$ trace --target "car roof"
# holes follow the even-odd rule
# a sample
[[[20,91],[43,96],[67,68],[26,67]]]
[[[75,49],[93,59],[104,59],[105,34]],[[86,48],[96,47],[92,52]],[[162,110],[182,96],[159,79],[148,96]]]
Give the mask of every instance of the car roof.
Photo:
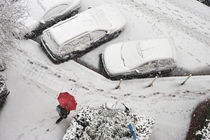
[[[95,9],[90,9],[90,11],[88,12],[84,12],[73,17],[68,20],[62,22],[57,24],[49,29],[49,31],[54,40],[56,41],[58,45],[61,45],[67,41],[70,40],[79,35],[86,32],[95,30],[100,29],[106,29],[110,27],[111,25],[107,19],[106,18],[104,14],[100,9],[94,8]]]
[[[137,42],[140,44],[138,45],[137,46],[137,50],[139,54],[142,54],[143,58],[144,61],[147,62],[156,60],[165,59],[169,59],[173,58],[173,52],[172,47],[168,39],[151,39],[149,40],[144,40]]]
[[[125,66],[131,69],[138,67],[146,63],[157,60],[170,59],[174,59],[172,46],[171,46],[169,41],[167,40],[169,39],[149,39],[151,40],[146,40],[132,41],[121,43],[122,47],[122,56],[124,60],[125,64]]]

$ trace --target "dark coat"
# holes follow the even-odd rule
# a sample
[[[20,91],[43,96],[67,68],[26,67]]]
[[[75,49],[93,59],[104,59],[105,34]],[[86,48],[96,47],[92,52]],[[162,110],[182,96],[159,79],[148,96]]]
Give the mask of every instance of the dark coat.
[[[58,105],[56,109],[60,117],[64,119],[67,118],[67,117],[69,114],[71,112],[63,108],[59,105]]]

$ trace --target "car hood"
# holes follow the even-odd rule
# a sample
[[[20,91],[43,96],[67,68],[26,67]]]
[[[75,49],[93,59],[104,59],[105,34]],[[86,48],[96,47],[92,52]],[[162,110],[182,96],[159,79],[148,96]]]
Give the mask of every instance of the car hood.
[[[117,43],[119,44],[115,44],[108,47],[104,50],[103,56],[102,60],[103,58],[104,67],[108,74],[111,76],[119,75],[128,71],[129,69],[125,66],[121,51],[123,43]]]
[[[104,13],[107,19],[108,19],[112,26],[112,28],[111,26],[112,30],[117,30],[123,28],[124,28],[125,24],[126,26],[126,21],[120,10],[118,6],[114,5],[106,4],[108,5],[104,5],[99,7]]]

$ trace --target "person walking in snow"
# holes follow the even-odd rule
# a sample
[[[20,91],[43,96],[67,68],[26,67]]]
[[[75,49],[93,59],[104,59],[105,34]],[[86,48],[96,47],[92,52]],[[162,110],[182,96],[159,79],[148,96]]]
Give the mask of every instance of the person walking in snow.
[[[59,104],[56,108],[57,111],[60,117],[56,122],[56,124],[57,124],[64,119],[66,119],[69,114],[71,110],[75,110],[77,105],[77,103],[74,97],[75,96],[73,96],[67,92],[62,92],[64,93],[60,93],[57,99],[59,103]]]

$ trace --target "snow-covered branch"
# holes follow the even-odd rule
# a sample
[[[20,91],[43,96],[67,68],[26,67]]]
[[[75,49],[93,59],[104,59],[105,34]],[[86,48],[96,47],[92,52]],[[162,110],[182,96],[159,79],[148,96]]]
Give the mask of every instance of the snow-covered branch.
[[[135,135],[136,133],[137,139],[145,140],[148,140],[150,135],[151,135],[153,126],[154,125],[154,121],[152,118],[144,116],[140,116],[136,114],[131,113],[131,111],[128,115],[124,110],[120,109],[109,109],[105,107],[93,108],[88,107],[83,109],[76,115],[72,121],[70,126],[67,132],[63,138],[63,140],[93,140],[91,139],[98,140],[125,140],[132,139],[132,134],[129,129],[127,125],[132,125]]]
[[[15,40],[18,36],[18,38],[22,38],[21,33],[24,29],[24,25],[21,23],[21,19],[24,17],[25,13],[25,8],[18,3],[20,2],[14,2],[10,0],[1,0],[0,3],[0,59],[4,58],[9,50],[15,47]]]

